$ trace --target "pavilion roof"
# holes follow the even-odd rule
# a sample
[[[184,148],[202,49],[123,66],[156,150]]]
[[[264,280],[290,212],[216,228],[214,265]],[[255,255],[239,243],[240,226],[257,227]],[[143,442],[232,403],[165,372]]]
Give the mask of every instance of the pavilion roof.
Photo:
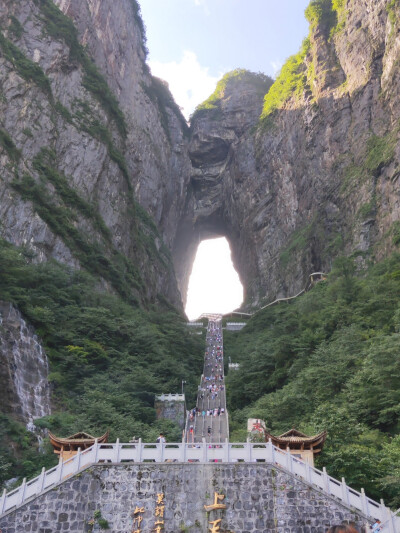
[[[100,443],[107,442],[109,434],[108,430],[105,434],[100,437],[95,437],[87,433],[83,432],[79,432],[70,436],[65,438],[61,438],[57,437],[50,432],[49,433],[49,437],[53,446],[74,445],[79,445],[83,444],[88,445],[93,445],[96,439]]]
[[[274,442],[281,444],[285,444],[290,446],[290,444],[297,445],[301,445],[301,444],[313,446],[324,443],[328,434],[325,430],[317,434],[312,436],[308,436],[293,428],[291,430],[278,436],[275,436],[267,432],[266,433],[266,440],[270,439]]]

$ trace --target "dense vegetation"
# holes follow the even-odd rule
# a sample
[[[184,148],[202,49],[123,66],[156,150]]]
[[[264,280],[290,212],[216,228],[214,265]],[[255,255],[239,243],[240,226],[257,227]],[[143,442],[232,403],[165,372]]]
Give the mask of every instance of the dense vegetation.
[[[309,38],[303,41],[302,47],[299,53],[290,57],[283,66],[276,80],[265,97],[261,120],[265,119],[285,102],[294,94],[299,96],[305,87],[307,79],[306,70],[304,63],[304,59],[309,49],[310,45]]]
[[[102,434],[109,428],[111,441],[118,437],[126,442],[134,435],[153,442],[160,430],[164,430],[169,440],[181,439],[180,431],[172,422],[155,420],[154,397],[156,393],[180,392],[182,379],[186,380],[190,404],[195,399],[189,395],[195,391],[202,366],[203,341],[201,337],[189,335],[183,317],[173,310],[150,310],[146,312],[130,305],[117,296],[110,295],[99,288],[97,279],[82,271],[74,271],[55,262],[33,265],[31,254],[0,240],[0,299],[13,302],[36,329],[44,344],[50,363],[54,410],[53,414],[37,422],[40,427],[47,427],[62,436],[83,430],[96,435]],[[3,413],[0,419],[0,483],[14,476],[32,476],[41,466],[53,464],[56,458],[49,449],[44,455],[37,454],[37,441],[22,426]]]
[[[304,61],[311,48],[310,35],[308,36],[303,42],[299,52],[288,58],[282,67],[274,83],[271,88],[265,96],[263,110],[261,117],[260,124],[265,127],[272,126],[271,117],[276,110],[281,108],[292,97],[298,97],[302,95],[303,91],[307,89],[311,90],[311,84],[314,74],[314,68],[312,63],[308,70]],[[310,33],[317,28],[324,34],[327,40],[343,28],[345,19],[345,0],[312,0],[305,11],[306,18],[310,24]]]
[[[181,125],[184,135],[188,134],[189,129],[185,119],[184,118],[179,107],[176,103],[171,93],[167,82],[159,78],[152,76],[150,85],[142,84],[142,88],[147,95],[158,107],[160,114],[161,124],[169,141],[171,141],[170,136],[168,113],[167,109],[170,109],[175,114]]]
[[[239,82],[251,84],[262,95],[264,95],[272,83],[272,79],[261,73],[253,73],[244,69],[236,69],[227,73],[226,73],[218,83],[214,92],[209,98],[197,107],[190,120],[197,119],[206,114],[212,113],[212,116],[217,116],[220,111],[220,103],[224,96],[226,91],[230,86]]]
[[[279,434],[293,427],[311,434],[327,428],[328,438],[323,454],[318,460],[319,466],[325,465],[332,476],[339,477],[344,476],[349,484],[357,488],[364,487],[369,495],[376,498],[384,497],[394,506],[400,506],[400,359],[399,354],[400,332],[400,255],[396,254],[391,258],[370,268],[364,276],[356,275],[355,263],[351,259],[339,258],[327,281],[319,283],[309,292],[288,304],[280,304],[258,312],[240,333],[225,333],[225,356],[242,364],[240,372],[230,372],[227,379],[227,387],[232,426],[232,439],[243,439],[245,435],[245,422],[248,417],[263,418],[271,432]]]

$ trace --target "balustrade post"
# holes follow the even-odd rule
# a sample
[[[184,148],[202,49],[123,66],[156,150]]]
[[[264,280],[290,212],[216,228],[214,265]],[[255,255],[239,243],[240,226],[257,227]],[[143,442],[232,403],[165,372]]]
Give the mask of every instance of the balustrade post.
[[[225,439],[224,448],[224,462],[230,462],[230,450],[228,438]]]
[[[38,494],[43,491],[45,482],[46,471],[44,466],[41,471],[41,472],[38,483],[38,490],[36,494]]]
[[[164,460],[164,455],[165,443],[161,441],[160,446],[159,462],[163,462]]]
[[[117,463],[120,461],[120,441],[118,437],[115,444],[114,457],[114,462]]]
[[[246,449],[246,462],[251,462],[252,460],[252,444],[248,439],[245,445]]]
[[[267,446],[267,462],[272,463],[274,462],[274,450],[271,438],[269,438]]]
[[[361,488],[361,502],[362,510],[365,515],[369,516],[368,507],[368,502],[366,497],[364,488]]]
[[[63,463],[62,456],[60,455],[58,467],[58,481],[60,481],[62,480],[63,470]]]
[[[342,483],[341,481],[342,491],[342,498],[344,502],[348,505],[349,505],[349,499],[348,488],[344,477],[342,477]]]
[[[96,437],[94,444],[94,461],[92,462],[97,463],[98,461],[98,457],[99,451],[98,440]]]
[[[19,502],[20,504],[24,502],[25,498],[26,488],[26,478],[23,478],[23,480],[22,484],[20,488],[20,500]]]
[[[139,438],[138,447],[138,451],[137,460],[138,462],[142,462],[142,451],[143,447],[142,440],[143,439]]]
[[[6,499],[6,489],[4,489],[0,500],[0,514],[1,514],[5,511]]]
[[[323,467],[323,480],[324,490],[329,494],[330,494],[330,490],[329,479],[326,469],[326,467]]]
[[[381,521],[388,524],[389,533],[397,533],[396,528],[395,519],[394,515],[388,507],[386,507],[383,499],[380,500],[381,514]]]
[[[186,462],[186,443],[184,442],[181,443],[179,450],[180,454],[179,455],[179,461],[182,462]]]
[[[391,512],[390,509],[388,511],[390,515],[389,524],[389,529],[390,533],[396,533],[396,521],[398,526],[399,524],[399,520],[394,513]]]
[[[311,475],[311,470],[310,466],[308,462],[305,462],[305,475],[306,481],[310,483],[312,482]]]
[[[289,445],[286,450],[286,462],[287,470],[290,472],[294,471],[293,470],[292,458],[291,455]]]
[[[203,458],[203,462],[205,463],[207,462],[208,454],[208,450],[207,443],[205,437],[203,437],[202,440],[202,448],[203,448],[202,452]]]
[[[76,454],[75,461],[75,472],[78,472],[80,470],[81,462],[81,447],[78,447],[77,456]]]

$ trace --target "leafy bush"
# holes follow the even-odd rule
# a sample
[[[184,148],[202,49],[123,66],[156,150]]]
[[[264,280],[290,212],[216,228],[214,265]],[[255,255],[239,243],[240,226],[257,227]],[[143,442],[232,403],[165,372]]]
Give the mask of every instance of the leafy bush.
[[[12,161],[16,162],[20,159],[21,155],[21,154],[20,150],[18,150],[9,134],[4,130],[0,128],[0,144],[6,151],[9,157]]]
[[[304,39],[300,52],[296,55],[290,57],[283,66],[276,80],[265,96],[263,110],[261,116],[261,123],[276,110],[282,107],[285,102],[293,95],[300,95],[306,86],[307,78],[304,63],[304,59],[310,48],[310,43],[308,39]]]
[[[305,16],[310,24],[311,30],[319,26],[327,38],[331,30],[337,23],[337,15],[336,10],[333,9],[332,0],[312,0],[305,11]],[[342,0],[336,0],[335,7],[341,7]]]
[[[57,406],[52,415],[36,422],[39,427],[47,427],[61,436],[83,430],[96,435],[102,434],[109,428],[111,441],[119,438],[126,442],[134,435],[149,441],[155,441],[160,431],[164,431],[169,441],[180,440],[181,432],[172,422],[164,420],[157,421],[154,406],[154,394],[179,392],[182,378],[187,381],[187,397],[189,404],[194,402],[199,377],[201,373],[203,344],[199,337],[190,335],[183,318],[175,311],[145,311],[131,305],[116,295],[112,295],[100,289],[98,279],[84,271],[76,271],[52,261],[44,264],[32,264],[30,254],[0,239],[0,300],[13,302],[39,333],[50,361],[50,376],[53,388],[53,405]],[[38,453],[32,434],[15,429],[11,418],[10,425],[5,426],[0,422],[0,457],[6,472],[0,482],[13,474],[33,476],[43,465],[43,461],[56,461],[54,454],[42,458]],[[21,441],[18,450],[24,448],[25,452],[14,457],[6,440]]]
[[[24,32],[23,27],[15,16],[10,16],[10,24],[8,27],[8,31],[17,39],[21,38]]]
[[[370,171],[373,172],[386,165],[393,159],[395,152],[396,139],[392,132],[382,137],[373,134],[367,141],[367,156],[365,162],[365,168]]]
[[[41,167],[36,160],[37,169],[42,172],[41,176],[55,184],[65,205],[61,206],[55,204],[44,183],[39,183],[27,174],[13,181],[12,185],[25,201],[31,201],[36,212],[49,226],[52,231],[61,238],[66,245],[88,271],[109,281],[118,293],[132,303],[137,303],[137,297],[143,290],[141,277],[135,266],[109,243],[109,231],[100,217],[93,207],[78,196],[76,192],[68,186],[65,178],[51,167],[45,166]],[[91,236],[78,229],[74,224],[77,218],[72,207],[89,219],[93,219],[94,227],[101,228],[102,235],[106,237],[104,243],[97,241],[95,235]]]
[[[398,11],[398,1],[396,0],[390,0],[390,2],[386,5],[386,9],[388,14],[389,19],[394,29],[395,28],[396,28],[398,24],[399,20]]]
[[[52,95],[50,83],[40,66],[29,59],[10,41],[4,37],[3,33],[0,30],[0,46],[6,59],[11,62],[21,77],[27,81],[32,81],[52,98]]]
[[[336,261],[327,282],[318,283],[312,290],[289,303],[276,305],[259,312],[249,320],[245,328],[237,333],[225,332],[225,357],[241,364],[240,372],[228,372],[227,389],[232,428],[232,439],[244,425],[247,417],[264,418],[270,430],[279,434],[294,426],[303,431],[313,433],[327,428],[328,439],[318,463],[327,467],[330,474],[339,477],[343,476],[355,488],[363,487],[375,498],[384,497],[399,507],[400,499],[391,473],[400,470],[400,450],[398,444],[399,418],[400,361],[396,354],[399,345],[400,287],[400,255],[396,254],[387,260],[372,267],[361,275],[357,275],[355,263],[349,258],[341,258]],[[398,459],[391,465],[387,454]]]
[[[169,89],[168,83],[159,78],[152,76],[151,81],[151,85],[141,84],[144,91],[153,102],[157,104],[160,112],[161,124],[169,140],[170,140],[169,122],[167,108],[169,108],[176,116],[180,122],[183,130],[184,135],[188,135],[188,125],[183,117],[179,107],[176,103]]]
[[[261,95],[265,95],[272,83],[272,79],[261,73],[253,73],[244,69],[236,69],[227,73],[226,73],[218,83],[214,92],[208,99],[198,106],[191,117],[191,121],[196,118],[197,119],[207,113],[212,112],[216,116],[220,110],[220,102],[223,98],[228,87],[239,82],[243,82],[251,84]]]

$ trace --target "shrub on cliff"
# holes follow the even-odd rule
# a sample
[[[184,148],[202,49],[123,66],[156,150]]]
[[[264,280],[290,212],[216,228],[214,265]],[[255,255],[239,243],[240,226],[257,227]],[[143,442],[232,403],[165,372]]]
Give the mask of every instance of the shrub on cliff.
[[[254,73],[244,69],[236,69],[225,74],[217,84],[215,91],[210,96],[210,97],[198,106],[191,117],[191,121],[200,118],[205,115],[209,115],[210,111],[213,116],[217,116],[220,110],[220,103],[229,87],[238,83],[247,83],[255,87],[258,92],[263,95],[267,92],[272,83],[272,78],[261,73]]]

